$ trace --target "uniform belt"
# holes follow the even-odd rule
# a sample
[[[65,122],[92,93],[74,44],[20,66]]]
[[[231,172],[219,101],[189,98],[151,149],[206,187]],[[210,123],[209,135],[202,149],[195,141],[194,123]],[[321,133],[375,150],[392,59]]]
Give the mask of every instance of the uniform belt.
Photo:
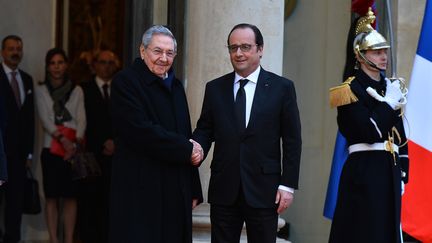
[[[350,154],[355,152],[368,151],[387,151],[391,153],[396,152],[394,153],[398,153],[398,146],[387,141],[383,142],[370,144],[366,143],[360,143],[351,145],[348,147],[349,153]],[[393,152],[391,149],[392,146]]]

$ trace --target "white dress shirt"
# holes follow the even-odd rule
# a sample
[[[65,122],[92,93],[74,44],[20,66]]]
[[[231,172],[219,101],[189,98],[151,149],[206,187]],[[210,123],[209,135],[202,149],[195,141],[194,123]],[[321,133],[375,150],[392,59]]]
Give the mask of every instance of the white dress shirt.
[[[96,76],[95,79],[97,86],[98,86],[100,91],[102,95],[104,95],[103,86],[104,84],[108,84],[108,94],[110,97],[111,93],[110,95],[111,90],[110,88],[111,84],[111,80],[110,80],[106,82],[103,80],[98,76]]]
[[[15,77],[17,81],[19,89],[20,97],[21,104],[23,104],[25,100],[25,91],[24,86],[20,73],[18,69],[14,70],[10,69],[3,61],[2,64],[2,65],[8,79],[9,83],[10,84],[11,84],[12,74],[13,71],[17,72]]]

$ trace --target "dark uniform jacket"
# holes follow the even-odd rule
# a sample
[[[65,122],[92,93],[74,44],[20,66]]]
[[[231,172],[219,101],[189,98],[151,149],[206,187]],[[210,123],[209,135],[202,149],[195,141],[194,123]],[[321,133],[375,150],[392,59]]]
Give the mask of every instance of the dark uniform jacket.
[[[387,243],[400,242],[399,228],[400,224],[401,196],[401,178],[406,183],[409,177],[401,177],[401,171],[408,172],[408,149],[400,110],[394,111],[387,103],[377,101],[366,92],[367,86],[376,89],[379,94],[384,95],[386,90],[386,82],[383,76],[379,82],[373,80],[362,71],[358,70],[350,86],[352,91],[359,100],[350,104],[338,107],[338,114],[337,118],[339,129],[346,139],[349,145],[364,143],[370,144],[377,143],[382,143],[389,138],[389,135],[394,137],[395,144],[399,146],[399,154],[382,150],[355,152],[350,154],[343,168],[340,181],[337,203],[332,225],[329,243],[359,242],[380,243]]]
[[[111,212],[110,242],[115,243],[192,242],[191,230],[192,224],[191,208],[192,204],[192,198],[202,199],[201,187],[197,168],[191,165],[192,144],[188,140],[191,135],[191,126],[187,102],[183,86],[179,80],[174,79],[171,92],[164,86],[161,79],[152,73],[141,59],[136,59],[132,66],[125,69],[115,76],[112,83],[111,96],[112,114],[116,151],[113,158],[112,171]],[[179,230],[183,231],[183,238],[172,241],[167,241],[173,231]],[[184,221],[177,224],[170,224],[180,218]]]

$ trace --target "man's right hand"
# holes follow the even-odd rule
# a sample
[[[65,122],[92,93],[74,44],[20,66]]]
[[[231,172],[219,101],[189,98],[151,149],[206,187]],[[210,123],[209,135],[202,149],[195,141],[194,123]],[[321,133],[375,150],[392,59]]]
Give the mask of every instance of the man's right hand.
[[[386,92],[385,96],[382,96],[378,94],[376,90],[370,87],[366,88],[367,93],[377,100],[381,102],[385,102],[390,106],[391,106],[393,110],[397,110],[404,106],[406,103],[406,92],[405,94],[401,92],[400,85],[400,81],[398,80],[393,81],[393,82],[388,79],[386,79]]]
[[[197,166],[198,166],[203,159],[204,157],[204,153],[202,148],[201,145],[192,139],[188,140],[193,144],[193,148],[191,156],[191,161],[192,165]]]
[[[104,144],[103,143],[104,148],[102,153],[105,155],[109,156],[113,155],[115,148],[115,147],[114,143],[112,139],[107,139],[109,140],[106,140]]]

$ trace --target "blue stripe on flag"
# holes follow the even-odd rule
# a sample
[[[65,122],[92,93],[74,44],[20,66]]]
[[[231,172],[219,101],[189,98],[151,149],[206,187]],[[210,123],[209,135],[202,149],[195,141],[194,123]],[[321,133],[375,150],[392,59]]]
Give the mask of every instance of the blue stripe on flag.
[[[432,31],[430,31],[432,28],[432,5],[431,1],[426,1],[425,13],[424,16],[422,28],[417,51],[417,54],[428,60],[432,62]]]
[[[324,208],[324,216],[329,219],[333,219],[333,215],[335,210],[337,198],[339,181],[343,166],[348,156],[347,142],[343,135],[338,131],[336,139],[333,157],[331,171],[329,179],[326,198]]]

